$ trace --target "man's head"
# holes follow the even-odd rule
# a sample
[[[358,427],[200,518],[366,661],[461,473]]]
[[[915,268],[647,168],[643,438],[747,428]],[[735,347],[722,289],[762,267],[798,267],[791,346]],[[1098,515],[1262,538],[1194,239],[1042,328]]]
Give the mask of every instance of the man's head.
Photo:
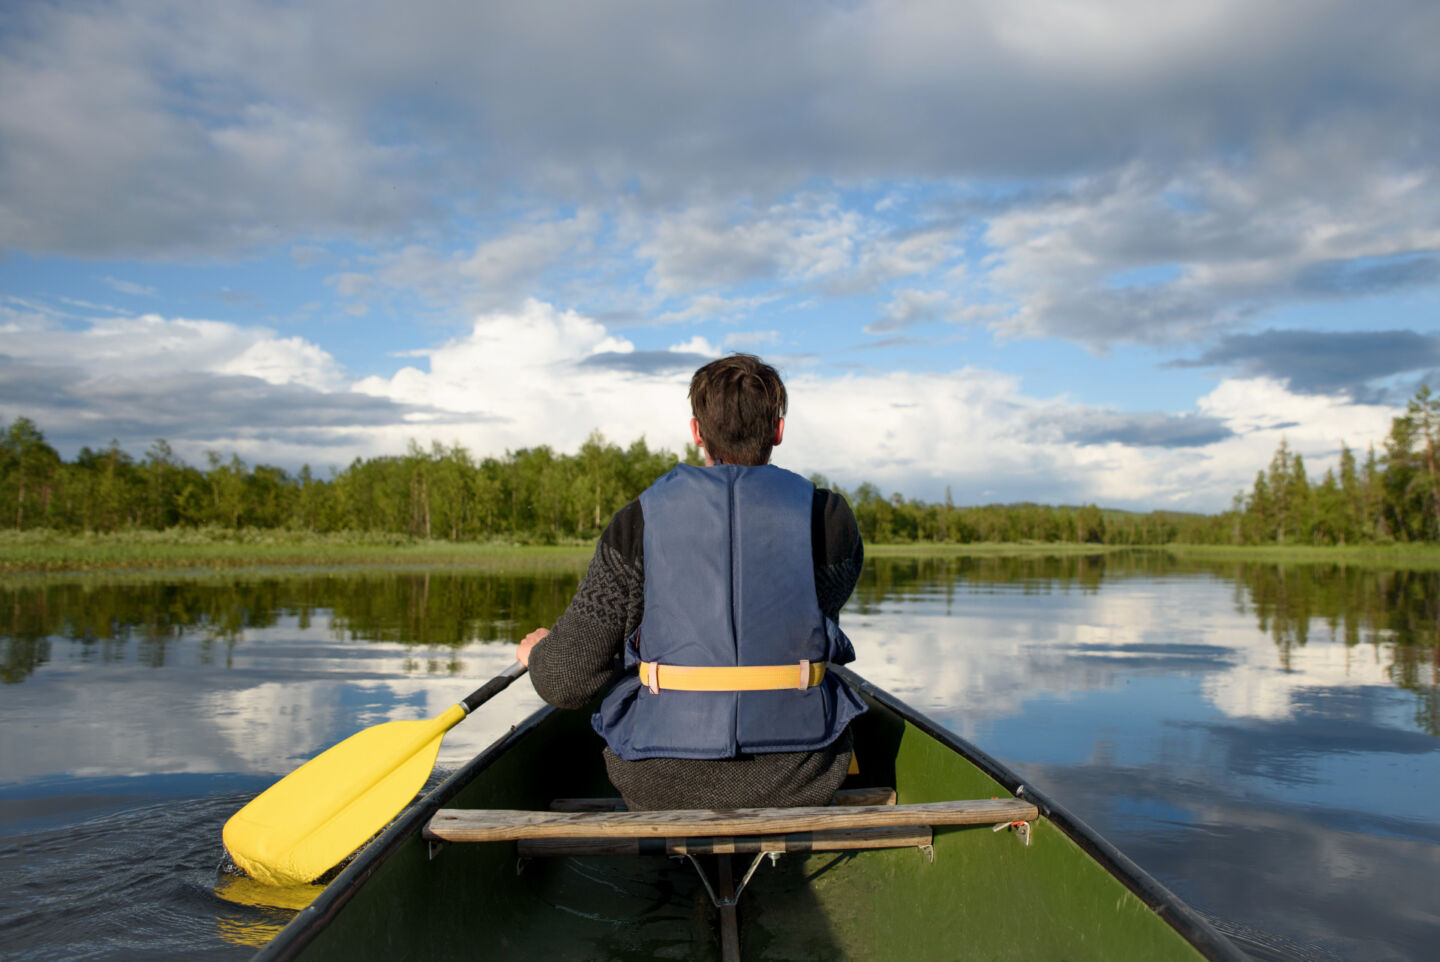
[[[768,463],[772,447],[780,443],[783,435],[783,420],[787,406],[786,390],[776,370],[753,355],[734,354],[713,361],[699,369],[692,378],[689,394],[693,414],[692,431],[698,444],[705,447],[709,460],[740,465],[759,465]]]

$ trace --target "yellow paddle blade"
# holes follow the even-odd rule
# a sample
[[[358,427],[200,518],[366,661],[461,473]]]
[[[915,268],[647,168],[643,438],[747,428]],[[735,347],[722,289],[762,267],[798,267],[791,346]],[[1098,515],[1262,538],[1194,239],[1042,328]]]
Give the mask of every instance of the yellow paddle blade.
[[[292,885],[310,882],[350,854],[385,825],[416,795],[432,771],[444,733],[466,716],[458,704],[434,720],[389,722],[361,731],[314,758],[252,800],[225,824],[222,841],[236,865],[260,882],[271,885]]]

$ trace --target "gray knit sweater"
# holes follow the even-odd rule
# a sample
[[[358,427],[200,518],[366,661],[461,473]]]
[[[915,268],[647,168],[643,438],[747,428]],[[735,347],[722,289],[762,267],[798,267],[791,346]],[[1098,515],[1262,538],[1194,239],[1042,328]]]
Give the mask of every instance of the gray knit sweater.
[[[567,609],[529,658],[530,676],[537,692],[548,703],[567,709],[582,709],[614,684],[621,670],[625,640],[642,621],[644,605],[643,513],[638,499],[618,511],[600,539],[586,575]],[[625,762],[605,748],[604,759],[610,779],[632,810],[819,805],[827,803],[846,775],[852,750],[849,729],[834,744],[813,752],[753,754],[722,760],[660,758]],[[817,487],[812,507],[812,543],[817,597],[821,610],[834,620],[854,589],[863,561],[863,547],[854,517],[843,496]]]

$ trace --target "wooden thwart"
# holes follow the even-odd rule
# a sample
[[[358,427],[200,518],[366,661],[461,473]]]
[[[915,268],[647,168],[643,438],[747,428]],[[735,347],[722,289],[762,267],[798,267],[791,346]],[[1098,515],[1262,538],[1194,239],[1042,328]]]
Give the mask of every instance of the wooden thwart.
[[[773,835],[661,838],[538,838],[516,840],[517,855],[526,858],[602,855],[615,856],[642,855],[669,855],[754,854],[764,852],[799,853],[891,848],[923,847],[932,844],[934,833],[926,826],[889,826]]]
[[[425,837],[453,842],[474,842],[550,838],[677,838],[772,835],[874,827],[991,824],[1007,821],[1031,821],[1039,816],[1035,806],[1017,798],[941,802],[909,805],[799,807],[795,808],[624,812],[545,812],[510,810],[444,809],[437,811],[425,828]]]

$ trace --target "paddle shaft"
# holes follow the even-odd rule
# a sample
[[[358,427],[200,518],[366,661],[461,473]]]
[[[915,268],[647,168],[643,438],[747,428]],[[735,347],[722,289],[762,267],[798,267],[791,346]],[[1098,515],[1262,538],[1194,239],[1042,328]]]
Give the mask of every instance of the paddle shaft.
[[[525,674],[527,670],[526,666],[517,661],[499,675],[493,678],[464,698],[460,703],[464,708],[467,715],[509,686],[512,682]]]

